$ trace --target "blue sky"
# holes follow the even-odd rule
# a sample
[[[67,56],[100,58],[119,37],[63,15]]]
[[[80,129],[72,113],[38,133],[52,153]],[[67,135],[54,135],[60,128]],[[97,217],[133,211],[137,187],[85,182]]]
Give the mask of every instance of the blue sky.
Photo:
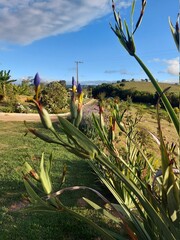
[[[143,79],[147,77],[133,58],[129,56],[119,43],[117,38],[110,28],[109,22],[114,26],[114,21],[111,6],[111,0],[22,0],[0,0],[0,69],[5,70],[11,70],[11,75],[12,79],[16,79],[20,82],[23,78],[32,77],[38,72],[43,81],[64,80],[69,84],[73,75],[76,77],[76,66],[75,61],[81,61],[84,63],[79,64],[79,81],[86,84],[117,81],[123,79]],[[179,82],[179,55],[171,35],[168,23],[168,17],[170,16],[172,23],[175,24],[179,7],[179,0],[147,0],[147,4],[144,17],[141,25],[135,35],[136,53],[145,63],[158,81],[171,82]],[[122,19],[129,19],[132,0],[115,0],[116,5],[119,10]],[[141,5],[141,0],[137,0],[134,20],[134,24],[138,18]]]

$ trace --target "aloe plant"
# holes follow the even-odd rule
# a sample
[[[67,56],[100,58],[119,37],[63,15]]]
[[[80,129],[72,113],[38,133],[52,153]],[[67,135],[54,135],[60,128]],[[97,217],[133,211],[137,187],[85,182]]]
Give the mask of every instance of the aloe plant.
[[[124,227],[131,239],[162,239],[176,239],[179,233],[179,229],[176,225],[179,221],[179,210],[177,209],[178,195],[173,195],[178,189],[178,184],[176,176],[170,171],[171,165],[166,171],[164,179],[161,188],[165,197],[161,201],[155,197],[150,185],[141,179],[132,168],[132,166],[125,162],[123,158],[117,155],[114,147],[110,145],[110,154],[108,155],[103,152],[81,132],[67,120],[59,116],[59,130],[67,136],[67,140],[62,141],[57,132],[55,133],[50,124],[48,130],[54,133],[55,138],[47,136],[32,129],[28,130],[45,141],[62,145],[71,152],[82,158],[87,159],[94,170],[101,180],[112,193],[117,201],[118,205],[114,205],[114,207],[118,213],[118,221],[123,220],[119,217],[123,214]],[[125,195],[132,200],[134,212],[127,204],[127,199],[123,199]],[[124,189],[126,193],[123,197],[121,192],[122,188],[115,184],[122,183]],[[169,180],[174,183],[174,186],[166,184]],[[115,162],[118,158],[121,167]],[[104,175],[104,171],[110,176],[108,177]],[[95,202],[90,204],[96,208]],[[99,165],[105,170],[100,170]],[[109,211],[104,208],[103,212]],[[124,126],[121,130],[125,131]],[[128,175],[124,173],[128,171]],[[171,204],[176,202],[176,205]],[[46,189],[46,195],[48,192]],[[172,211],[174,215],[171,215]],[[168,203],[169,209],[167,206]]]
[[[114,2],[112,6],[116,23],[114,31],[123,47],[135,58],[149,77],[159,95],[157,105],[157,119],[159,138],[150,133],[157,143],[161,154],[160,169],[156,171],[145,153],[141,144],[135,136],[134,125],[128,127],[123,120],[125,111],[120,111],[118,104],[114,104],[108,125],[106,125],[103,115],[104,114],[102,100],[99,104],[99,117],[93,116],[95,126],[104,147],[104,151],[79,130],[75,125],[62,117],[58,117],[58,129],[54,127],[48,113],[43,107],[38,98],[34,101],[38,109],[43,126],[52,134],[48,135],[27,126],[28,130],[36,136],[47,142],[64,146],[67,150],[88,161],[94,171],[107,188],[113,195],[116,200],[114,205],[94,189],[90,190],[95,192],[107,203],[102,207],[86,198],[83,199],[97,211],[117,223],[121,222],[128,236],[128,239],[152,240],[161,239],[174,240],[179,238],[180,234],[180,202],[179,179],[179,170],[176,166],[176,161],[175,156],[171,157],[170,151],[163,139],[163,133],[159,116],[159,101],[161,100],[170,116],[177,131],[179,134],[179,121],[166,97],[165,92],[163,92],[148,69],[135,53],[135,45],[133,37],[142,20],[146,4],[146,0],[142,0],[142,7],[140,16],[134,29],[130,35],[126,21],[124,21],[126,33],[123,32],[120,15],[116,12]],[[124,239],[121,235],[113,232],[109,232],[101,228],[84,217],[80,216],[64,206],[57,197],[67,190],[74,190],[87,187],[81,186],[73,186],[67,189],[61,189],[54,192],[49,175],[49,167],[44,167],[44,161],[42,158],[40,168],[40,174],[35,174],[31,167],[26,164],[27,169],[24,174],[25,185],[30,196],[33,201],[34,210],[66,211],[75,216],[87,222],[108,239]],[[128,158],[126,159],[121,155],[115,143],[115,131],[116,125],[127,140],[127,144]],[[29,177],[30,173],[40,183],[45,195],[42,198],[36,185],[30,183]],[[145,179],[141,177],[142,164],[146,164],[147,175]],[[135,7],[135,1],[133,1],[131,13],[132,20]],[[62,138],[60,132],[65,134],[66,138]]]
[[[103,152],[88,138],[71,123],[67,120],[59,116],[59,131],[64,133],[67,137],[67,140],[62,139],[61,135],[55,130],[47,112],[46,114],[42,114],[42,107],[40,112],[43,125],[54,135],[54,137],[43,134],[34,129],[29,128],[29,131],[46,142],[58,144],[63,146],[71,152],[82,158],[87,159],[89,163],[101,180],[111,192],[114,196],[118,204],[114,205],[110,204],[110,209],[113,209],[113,216],[119,216],[115,221],[123,221],[123,225],[130,239],[162,239],[175,239],[178,237],[179,231],[177,226],[179,221],[179,212],[178,205],[179,197],[178,193],[179,189],[178,180],[173,171],[171,171],[172,165],[168,166],[163,177],[163,182],[159,181],[162,194],[162,199],[158,199],[148,181],[144,181],[137,173],[135,163],[126,162],[118,153],[113,140],[106,129],[105,125],[102,127],[99,120],[94,117],[95,125],[103,142],[106,146],[108,150],[108,155]],[[123,112],[121,115],[116,104],[113,117],[114,116],[116,123],[120,129],[132,142],[134,147],[134,151],[138,151],[142,153],[142,158],[146,161],[151,169],[152,175],[155,175],[155,171],[148,160],[145,156],[140,146],[129,132],[127,128],[123,123]],[[109,211],[105,208],[99,207],[94,203],[85,198],[86,201],[97,210],[101,212],[107,216]],[[49,184],[49,178],[46,179],[48,180],[43,183],[45,191],[47,195],[51,192],[51,184]],[[162,138],[160,139],[161,149],[163,160],[166,152],[163,148]],[[64,190],[60,190],[55,193],[50,194],[52,198],[62,192]],[[40,176],[46,176],[47,171],[43,170],[43,172]],[[110,132],[114,130],[113,128],[109,128]],[[41,168],[43,169],[43,163],[41,163]],[[165,161],[168,162],[167,155]],[[109,215],[110,219],[114,218],[110,215]],[[118,239],[117,235],[114,239]]]

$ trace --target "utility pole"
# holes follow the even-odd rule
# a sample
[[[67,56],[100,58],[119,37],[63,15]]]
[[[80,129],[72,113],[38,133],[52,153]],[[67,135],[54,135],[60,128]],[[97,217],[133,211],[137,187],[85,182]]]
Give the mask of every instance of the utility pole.
[[[77,78],[76,76],[77,80],[76,78],[77,84],[78,86],[78,67],[79,63],[84,63],[81,61],[75,61],[76,65],[76,74]]]

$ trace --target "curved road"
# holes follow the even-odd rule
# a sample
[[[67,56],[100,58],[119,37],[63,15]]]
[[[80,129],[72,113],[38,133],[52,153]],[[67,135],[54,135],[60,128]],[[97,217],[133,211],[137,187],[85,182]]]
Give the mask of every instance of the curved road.
[[[29,114],[23,113],[8,113],[0,112],[0,121],[6,121],[4,122],[9,121],[41,121],[40,118],[39,114],[33,113],[27,113]],[[51,119],[52,121],[56,121],[57,120],[57,116],[62,116],[66,117],[71,114],[68,112],[69,113],[59,114],[50,114]],[[82,106],[84,106],[84,110],[88,105],[93,105],[96,101],[95,99],[91,99],[91,100],[87,102],[87,103]]]

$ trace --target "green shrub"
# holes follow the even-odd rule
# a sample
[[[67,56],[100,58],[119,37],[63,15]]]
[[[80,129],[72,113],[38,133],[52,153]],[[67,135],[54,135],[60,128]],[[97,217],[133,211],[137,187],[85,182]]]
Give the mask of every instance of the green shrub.
[[[57,113],[61,111],[61,110],[67,106],[68,94],[66,89],[62,84],[57,81],[55,81],[50,83],[45,86],[41,93],[42,95],[42,102],[43,104],[50,113]]]
[[[180,101],[179,102],[180,98],[179,100],[179,95],[175,93],[171,92],[169,93],[167,93],[167,97],[170,102],[173,108],[174,107],[179,107]]]

